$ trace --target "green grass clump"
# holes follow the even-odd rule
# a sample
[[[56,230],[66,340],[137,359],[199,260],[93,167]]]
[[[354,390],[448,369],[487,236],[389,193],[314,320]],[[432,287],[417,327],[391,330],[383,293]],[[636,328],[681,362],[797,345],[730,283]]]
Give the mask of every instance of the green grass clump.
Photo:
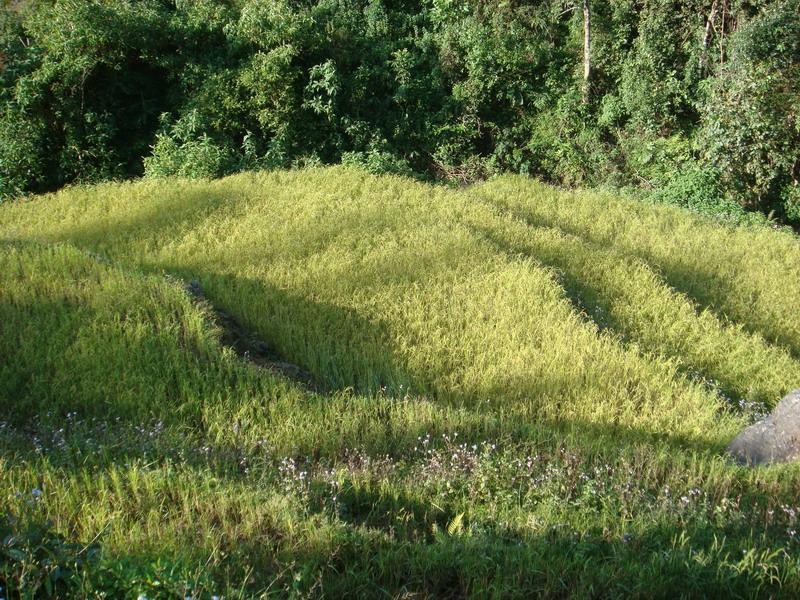
[[[515,196],[507,179],[459,192],[345,168],[240,175],[217,181],[164,180],[82,187],[0,208],[0,513],[0,527],[14,542],[0,550],[0,586],[32,595],[254,596],[510,596],[728,594],[786,594],[800,592],[796,496],[800,472],[795,464],[751,471],[734,465],[719,453],[761,404],[771,406],[800,380],[800,368],[790,346],[670,280],[670,273],[629,249],[533,216],[550,211],[561,193],[520,182]],[[730,255],[748,247],[759,256],[794,248],[790,239],[776,232],[705,225],[671,209],[652,207],[642,212],[640,238],[669,235],[724,237]],[[211,306],[223,310],[268,343],[274,353],[310,372],[318,392],[243,359],[226,347]],[[208,303],[192,300],[179,279],[199,281]],[[730,273],[711,259],[703,267],[714,277]],[[596,216],[623,219],[624,203]],[[786,290],[795,285],[764,258]]]

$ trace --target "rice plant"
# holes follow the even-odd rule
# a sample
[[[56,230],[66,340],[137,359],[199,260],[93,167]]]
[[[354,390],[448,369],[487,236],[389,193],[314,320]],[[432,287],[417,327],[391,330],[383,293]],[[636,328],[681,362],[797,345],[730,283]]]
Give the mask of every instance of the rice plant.
[[[797,251],[797,242],[782,232],[715,225],[664,207],[643,207],[593,195],[577,196],[509,178],[461,191],[343,168],[244,174],[216,181],[158,180],[79,187],[0,207],[0,530],[11,541],[0,549],[0,584],[11,597],[116,595],[157,597],[382,596],[458,597],[713,594],[792,596],[800,591],[797,527],[798,465],[750,470],[734,465],[720,452],[740,428],[800,382],[800,369],[791,341],[800,319],[792,310],[793,272],[785,257]],[[314,380],[310,387],[233,350],[219,310],[267,346],[274,360],[296,364]],[[717,303],[713,280],[762,291],[748,316],[737,293]],[[686,248],[699,248],[705,236],[707,252],[690,257],[696,284],[678,277]],[[759,322],[761,309],[783,320],[782,337]],[[740,261],[738,271],[724,261],[747,254],[762,260]],[[597,232],[619,230],[613,241]]]

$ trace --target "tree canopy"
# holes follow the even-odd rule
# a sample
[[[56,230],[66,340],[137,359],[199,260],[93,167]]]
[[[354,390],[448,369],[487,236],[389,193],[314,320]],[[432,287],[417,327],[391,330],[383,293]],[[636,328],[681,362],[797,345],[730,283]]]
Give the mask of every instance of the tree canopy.
[[[69,183],[147,175],[216,176],[244,169],[342,162],[360,164],[375,172],[397,172],[467,183],[497,172],[517,172],[565,185],[630,187],[667,201],[699,208],[737,205],[798,224],[800,217],[800,0],[555,0],[541,2],[460,0],[30,0],[7,2],[0,21],[0,195],[7,196],[50,190]]]

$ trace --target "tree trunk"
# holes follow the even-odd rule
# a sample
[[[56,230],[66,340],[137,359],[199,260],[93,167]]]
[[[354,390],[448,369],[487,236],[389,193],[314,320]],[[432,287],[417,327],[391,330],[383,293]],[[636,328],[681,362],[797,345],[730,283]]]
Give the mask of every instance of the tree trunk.
[[[701,72],[705,70],[707,57],[707,51],[710,40],[711,33],[716,15],[718,4],[718,0],[713,0],[711,6],[709,15],[706,24],[702,41],[702,46],[700,60],[700,66]]]
[[[591,34],[590,17],[589,0],[583,0],[584,34],[584,49],[583,64],[584,68],[583,95],[583,102],[588,104],[590,93],[591,61]]]

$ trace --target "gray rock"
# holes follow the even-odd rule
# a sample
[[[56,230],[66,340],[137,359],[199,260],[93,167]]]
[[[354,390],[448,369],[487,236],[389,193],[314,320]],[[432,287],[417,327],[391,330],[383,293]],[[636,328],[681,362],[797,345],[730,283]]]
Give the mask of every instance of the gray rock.
[[[191,280],[185,287],[187,292],[193,297],[197,299],[201,299],[204,298],[204,292],[199,281],[195,280]]]
[[[257,352],[262,355],[268,355],[270,350],[269,346],[266,342],[259,340],[254,340],[252,346],[253,344],[253,349]]]
[[[795,390],[782,399],[771,414],[764,419],[746,428],[729,444],[727,451],[738,463],[749,465],[760,465],[792,461],[800,458],[800,390]]]

